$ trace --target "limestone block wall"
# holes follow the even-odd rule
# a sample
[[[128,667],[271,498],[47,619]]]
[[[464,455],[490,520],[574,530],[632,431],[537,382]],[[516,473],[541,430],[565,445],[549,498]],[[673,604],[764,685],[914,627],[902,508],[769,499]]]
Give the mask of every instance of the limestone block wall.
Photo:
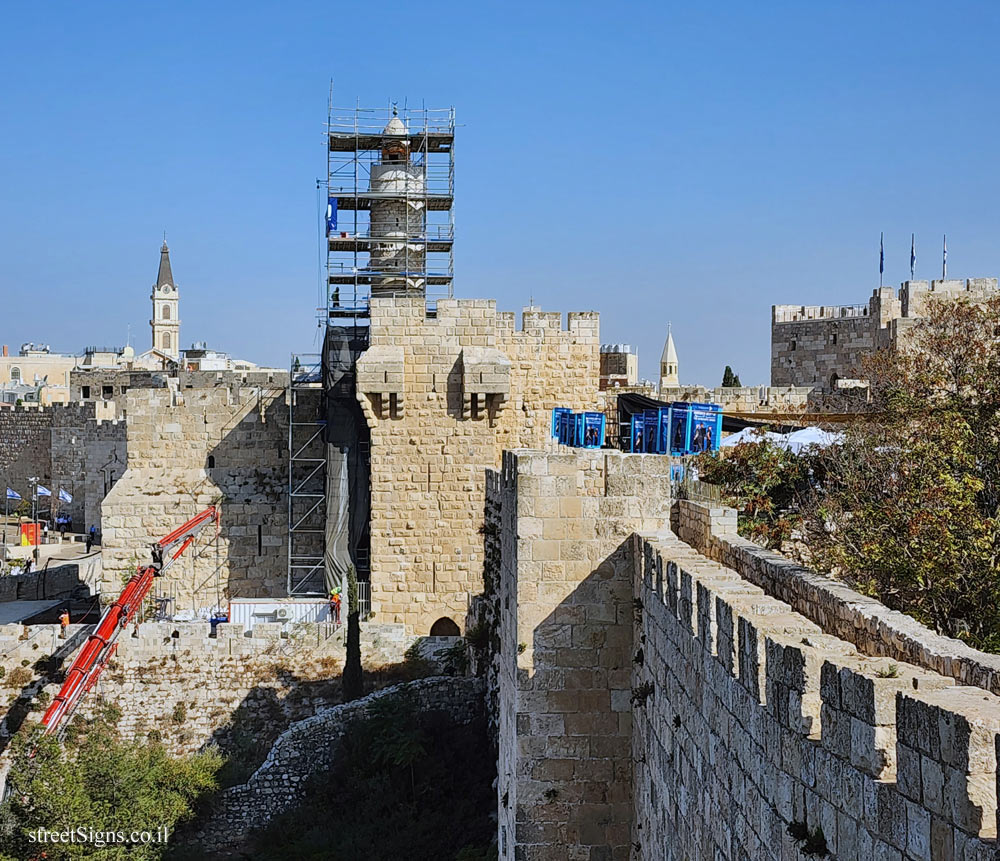
[[[278,738],[266,760],[245,784],[225,790],[218,799],[209,819],[191,838],[201,851],[225,851],[246,841],[249,828],[262,828],[275,816],[291,807],[300,798],[309,778],[331,767],[340,743],[354,722],[362,718],[374,704],[387,697],[402,696],[410,697],[421,711],[443,711],[454,724],[468,724],[483,711],[479,680],[454,677],[435,677],[401,684],[375,692],[362,699],[324,710],[291,726]]]
[[[704,555],[736,571],[749,582],[788,604],[797,612],[817,623],[826,631],[850,643],[866,654],[908,662],[952,678],[961,685],[976,686],[1000,696],[1000,656],[981,652],[957,640],[934,633],[907,615],[890,609],[873,598],[862,595],[841,582],[817,573],[740,537],[737,533],[736,511],[724,508],[711,508],[692,500],[676,500],[673,526],[677,535]]]
[[[287,408],[284,388],[223,385],[211,388],[133,389],[127,393],[128,468],[102,504],[106,591],[118,592],[122,579],[134,571],[136,560],[148,561],[148,546],[212,503],[221,503],[222,519],[217,551],[206,532],[195,553],[187,553],[154,587],[157,594],[172,597],[174,612],[224,605],[229,597],[283,596],[286,592],[287,490]]]
[[[58,503],[60,512],[68,514],[73,518],[74,531],[84,532],[92,525],[101,528],[100,505],[106,495],[125,471],[126,457],[126,428],[123,420],[101,419],[96,404],[70,404],[53,410],[53,421],[51,433],[52,481],[53,494],[64,488],[72,497],[72,503]]]
[[[789,605],[671,536],[637,538],[635,644],[633,681],[634,841],[638,858],[677,859],[803,859],[823,848],[830,859],[994,859],[997,819],[997,735],[1000,730],[1000,699],[978,688],[955,686],[954,679],[914,665],[867,656],[853,645],[828,634]],[[728,516],[721,511],[707,517],[721,527]]]
[[[669,458],[563,449],[560,453],[505,452],[500,480],[501,511],[499,601],[498,709],[499,729],[498,796],[499,846],[501,859],[629,859],[632,785],[630,680],[633,649],[630,533],[635,529],[664,529],[669,518]]]
[[[3,492],[9,486],[26,498],[29,491],[28,477],[37,476],[40,480],[51,481],[51,442],[52,408],[26,407],[17,407],[12,410],[0,410],[0,482],[4,483]]]
[[[483,557],[482,516],[486,470],[498,468],[503,448],[546,445],[550,425],[549,410],[558,404],[580,410],[593,408],[598,394],[599,343],[597,314],[570,314],[567,329],[562,329],[561,315],[526,310],[523,329],[516,330],[513,314],[498,314],[492,300],[439,300],[435,316],[429,316],[423,298],[374,298],[371,302],[371,341],[358,366],[358,396],[371,431],[371,607],[379,621],[406,623],[414,633],[426,634],[437,619],[446,616],[463,626],[470,596],[480,591]],[[466,392],[465,350],[482,372],[473,392]]]
[[[780,310],[783,306],[774,306],[772,315],[771,356],[771,386],[810,386],[819,385],[833,387],[835,377],[857,378],[862,355],[875,349],[879,324],[869,316],[833,316],[782,321]]]
[[[0,483],[12,488],[27,499],[30,492],[29,478],[35,476],[56,495],[61,487],[72,496],[72,502],[56,502],[57,509],[72,516],[76,531],[83,531],[91,525],[99,525],[99,506],[107,492],[124,471],[126,438],[124,423],[114,420],[114,415],[93,403],[69,403],[43,408],[22,408],[0,411]],[[49,509],[48,500],[42,500],[42,508]]]

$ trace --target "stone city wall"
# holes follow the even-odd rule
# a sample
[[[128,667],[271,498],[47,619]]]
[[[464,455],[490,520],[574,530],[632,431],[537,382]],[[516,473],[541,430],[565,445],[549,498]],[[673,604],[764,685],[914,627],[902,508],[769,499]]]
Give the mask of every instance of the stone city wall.
[[[678,500],[675,506],[674,530],[679,537],[704,555],[736,571],[749,582],[788,604],[797,612],[820,625],[824,631],[847,641],[866,654],[908,662],[952,678],[960,684],[980,687],[1000,696],[1000,656],[984,653],[957,640],[934,633],[907,615],[890,609],[875,599],[860,594],[841,582],[808,569],[738,536],[735,510],[723,508],[711,508],[690,500]]]
[[[974,278],[903,282],[897,292],[891,287],[877,287],[866,305],[833,306],[772,305],[771,350],[771,383],[776,386],[821,386],[833,389],[833,378],[857,379],[859,375],[861,355],[874,349],[897,348],[911,328],[908,324],[926,315],[931,299],[983,301],[998,294],[997,278]]]
[[[593,408],[597,398],[599,369],[598,315],[572,313],[564,330],[561,315],[525,310],[523,330],[515,329],[514,314],[498,314],[494,302],[485,300],[440,300],[434,316],[428,316],[423,298],[374,298],[371,303],[371,343],[358,364],[357,393],[371,431],[371,553],[372,611],[380,621],[405,623],[416,633],[427,633],[437,619],[446,616],[463,626],[470,596],[480,591],[483,559],[482,517],[486,470],[498,468],[503,448],[547,444],[551,408],[558,405],[580,410]]]
[[[126,435],[124,422],[115,421],[113,413],[94,403],[69,403],[44,408],[22,407],[0,412],[0,491],[10,487],[30,501],[31,486],[28,479],[36,476],[42,485],[52,491],[55,510],[72,516],[75,531],[83,532],[91,525],[99,525],[100,504],[107,492],[124,471]],[[55,499],[61,488],[73,497],[69,503]],[[51,500],[42,498],[41,507],[48,511]]]
[[[998,660],[935,634],[838,584],[738,538],[734,512],[681,499],[672,506],[675,534],[667,529],[662,506],[669,503],[669,489],[655,478],[669,459],[648,455],[507,453],[499,481],[500,511],[498,706],[499,730],[498,821],[501,858],[537,859],[658,858],[677,859],[803,859],[807,857],[985,861],[996,854],[999,700],[995,694]]]
[[[791,386],[797,387],[819,385],[832,388],[839,377],[858,378],[862,355],[875,349],[878,327],[870,316],[846,316],[788,322],[781,322],[777,319],[779,306],[775,306],[771,342],[771,384],[776,387]]]
[[[331,767],[342,740],[355,722],[362,719],[371,707],[383,699],[399,696],[409,696],[420,711],[443,711],[453,723],[460,725],[469,723],[482,713],[481,685],[477,679],[450,677],[432,677],[398,685],[375,692],[361,699],[324,710],[289,727],[277,740],[266,759],[245,784],[228,789],[221,793],[206,823],[191,839],[203,851],[227,853],[245,842],[250,829],[265,827],[272,818],[291,807],[301,797],[310,777],[320,774]]]
[[[224,605],[228,598],[282,596],[286,593],[287,489],[287,456],[288,410],[283,387],[220,386],[212,388],[131,389],[127,394],[128,463],[126,472],[105,499],[102,508],[105,577],[110,591],[135,567],[136,561],[147,561],[149,546],[213,503],[221,504],[222,520],[217,549],[210,528],[203,532],[194,553],[189,551],[155,584],[156,596],[172,598],[171,612]]]
[[[500,480],[501,510],[501,552],[498,602],[500,621],[498,669],[499,728],[498,801],[500,859],[629,859],[632,778],[630,686],[633,649],[630,535],[635,530],[665,528],[669,518],[669,458],[563,449],[557,455],[523,451],[505,452]]]
[[[914,860],[994,858],[996,830],[997,734],[1000,729],[1000,700],[978,688],[956,686],[954,679],[914,665],[869,655],[827,632],[789,605],[670,535],[635,539],[636,652],[633,676],[634,839],[639,858],[802,859],[824,853],[831,859],[888,858]],[[724,528],[730,519],[726,511],[700,511],[699,526]]]

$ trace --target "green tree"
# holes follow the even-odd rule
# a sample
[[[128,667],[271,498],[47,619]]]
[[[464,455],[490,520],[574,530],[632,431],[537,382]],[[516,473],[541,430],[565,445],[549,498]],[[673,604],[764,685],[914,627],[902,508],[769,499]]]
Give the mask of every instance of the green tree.
[[[825,482],[804,510],[811,563],[844,577],[859,589],[947,635],[960,638],[979,648],[1000,652],[1000,299],[982,303],[932,301],[925,317],[910,332],[901,350],[876,352],[863,360],[863,373],[870,386],[872,412],[847,425],[845,443],[824,454]]]
[[[708,484],[719,485],[728,504],[737,509],[739,533],[771,549],[782,549],[802,521],[796,503],[808,490],[815,476],[813,458],[809,455],[796,455],[763,437],[759,440],[745,442],[724,451],[703,454],[699,457],[697,466],[700,480]]]
[[[215,750],[179,758],[169,756],[161,743],[122,741],[114,724],[118,716],[107,708],[97,720],[84,725],[79,719],[73,723],[64,748],[52,736],[40,737],[38,728],[18,734],[12,742],[12,763],[9,777],[10,795],[0,807],[0,851],[17,858],[40,857],[38,844],[29,843],[27,833],[36,829],[70,830],[82,827],[100,831],[154,831],[163,825],[172,828],[193,816],[198,800],[216,789],[216,775],[223,760]],[[53,861],[82,858],[121,859],[160,859],[168,848],[162,844],[96,846],[84,843],[46,844],[44,857]]]
[[[742,387],[742,383],[738,374],[734,374],[733,379],[732,386],[737,388]]]
[[[363,680],[360,647],[360,618],[357,575],[354,566],[350,565],[348,569],[348,607],[346,641],[346,657],[343,675],[343,698],[345,702],[360,698],[363,694]]]
[[[734,374],[731,366],[727,365],[726,364],[721,385],[725,388],[734,387]]]

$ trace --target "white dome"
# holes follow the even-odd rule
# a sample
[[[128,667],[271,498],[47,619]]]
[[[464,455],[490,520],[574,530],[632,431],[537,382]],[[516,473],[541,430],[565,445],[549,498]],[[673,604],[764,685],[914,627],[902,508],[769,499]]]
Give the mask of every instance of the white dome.
[[[384,130],[384,134],[395,135],[403,135],[407,134],[405,126],[398,116],[393,116]]]

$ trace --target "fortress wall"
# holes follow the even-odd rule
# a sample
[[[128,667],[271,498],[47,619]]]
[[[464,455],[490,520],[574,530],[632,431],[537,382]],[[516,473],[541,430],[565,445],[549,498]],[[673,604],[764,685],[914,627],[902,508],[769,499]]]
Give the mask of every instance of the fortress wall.
[[[498,313],[492,300],[439,300],[435,316],[428,316],[422,298],[372,298],[370,346],[358,362],[358,396],[371,432],[371,553],[372,609],[379,621],[404,623],[416,634],[427,634],[434,622],[445,615],[463,627],[471,595],[481,592],[483,557],[482,517],[487,469],[497,469],[503,448],[549,445],[550,409],[559,404],[579,411],[595,407],[599,381],[599,342],[597,314],[571,314],[564,330],[560,314],[526,310],[523,328],[517,331],[513,314]]]
[[[284,389],[230,385],[211,388],[128,390],[128,459],[126,471],[104,501],[102,508],[104,530],[103,543],[106,590],[117,591],[123,577],[134,571],[136,560],[147,561],[149,546],[210,505],[221,501],[222,517],[218,554],[212,544],[211,528],[204,531],[197,544],[197,552],[185,554],[165,576],[156,580],[154,594],[174,598],[173,612],[225,604],[226,598],[282,596],[286,593],[287,489],[287,454],[288,412]]]
[[[913,665],[863,655],[849,643],[832,636],[780,600],[673,537],[640,538],[634,589],[643,609],[636,616],[634,636],[643,653],[633,672],[633,690],[644,694],[633,710],[634,833],[640,859],[805,859],[806,843],[793,835],[808,832],[821,841],[831,859],[993,859],[997,824],[997,734],[1000,729],[1000,699],[977,688],[955,686],[953,679]],[[723,510],[706,516],[723,527],[729,516]]]
[[[107,492],[124,470],[126,437],[124,422],[115,421],[113,411],[93,403],[69,403],[42,407],[19,407],[12,410],[0,410],[0,493],[10,486],[27,499],[30,493],[29,477],[34,476],[55,495],[62,487],[72,496],[72,503],[55,502],[56,509],[73,517],[75,530],[82,532],[91,525],[99,525],[99,506]],[[40,506],[47,510],[50,502],[43,498]]]
[[[869,316],[850,316],[809,319],[793,322],[783,322],[778,319],[778,306],[775,305],[771,338],[771,386],[830,386],[833,375],[856,378],[862,355],[876,347],[878,323]]]
[[[37,408],[17,407],[12,410],[0,409],[0,480],[3,484],[0,491],[5,492],[7,487],[11,487],[25,498],[29,497],[30,487],[28,479],[35,475],[47,488],[51,482],[51,442],[52,408]]]
[[[674,504],[673,533],[663,519],[670,500],[664,459],[646,454],[507,452],[494,494],[499,498],[499,648],[496,657],[499,733],[498,812],[500,854],[503,859],[667,859],[681,861],[798,860],[824,853],[833,861],[866,858],[912,861],[993,859],[997,848],[997,746],[1000,741],[1000,699],[994,692],[998,660],[941,637],[830,580],[738,538],[734,511],[681,500]]]
[[[630,679],[632,655],[631,533],[636,529],[664,529],[669,515],[669,458],[562,449],[559,453],[505,452],[501,476],[499,704],[498,814],[500,859],[629,859],[632,784]]]
[[[850,643],[866,654],[908,662],[952,678],[959,684],[979,687],[1000,696],[1000,656],[980,652],[959,641],[934,633],[907,615],[890,609],[875,599],[860,594],[843,583],[801,566],[737,535],[735,510],[709,507],[691,500],[678,500],[675,505],[674,530],[680,538],[706,556],[737,572],[747,581],[788,604],[796,611],[821,626],[823,630]]]

